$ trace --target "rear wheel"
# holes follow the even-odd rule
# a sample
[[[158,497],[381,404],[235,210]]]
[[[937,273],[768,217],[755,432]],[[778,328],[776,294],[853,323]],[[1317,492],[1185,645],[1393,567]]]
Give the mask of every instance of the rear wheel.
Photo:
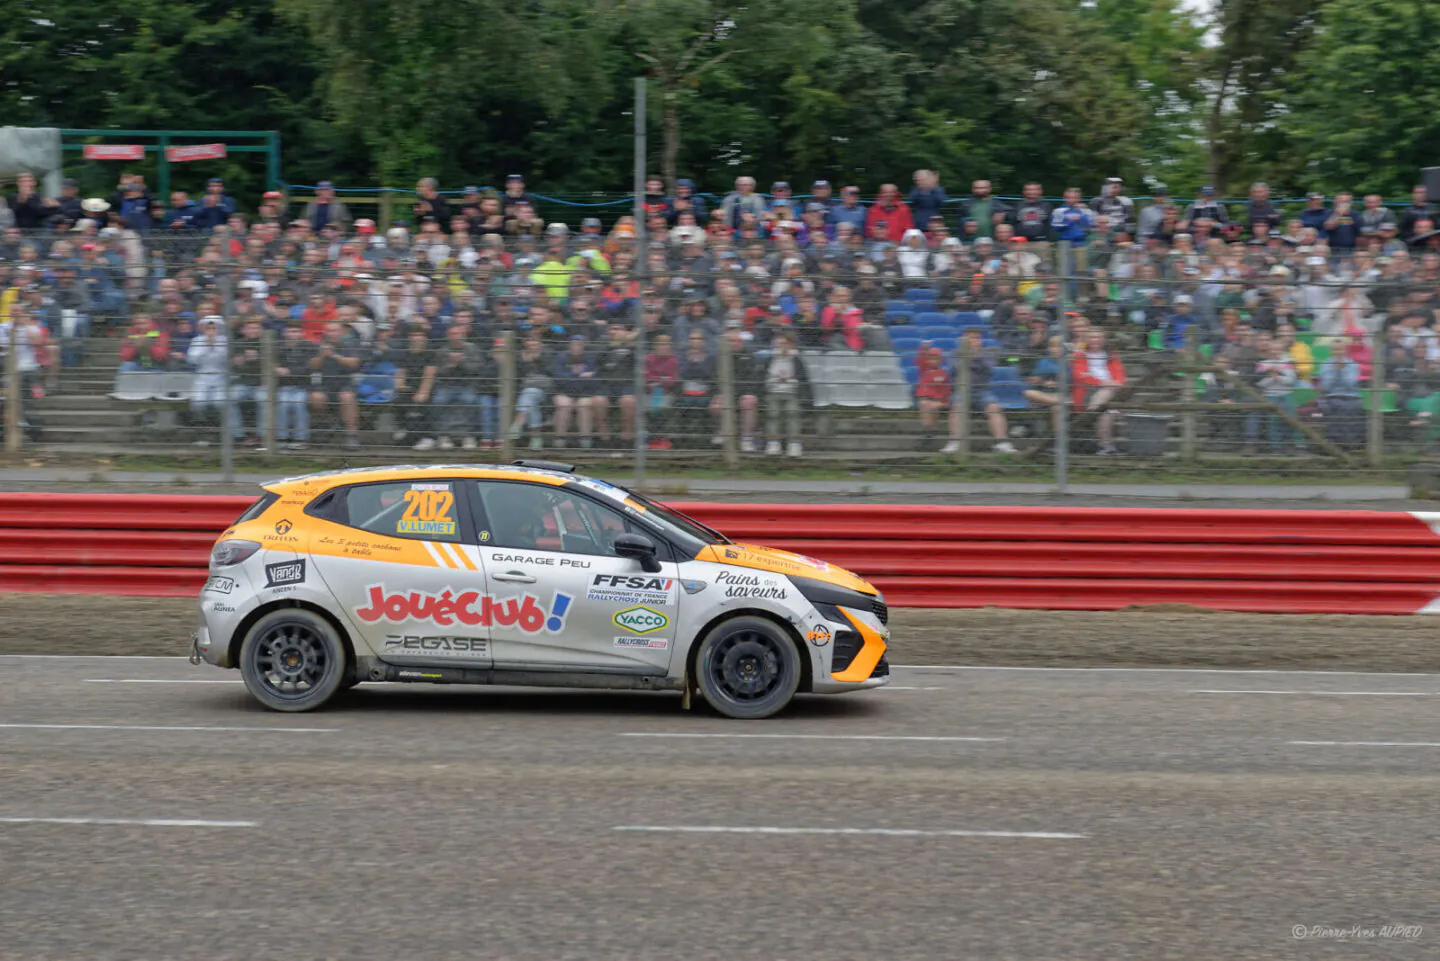
[[[776,713],[789,703],[798,687],[802,671],[799,653],[793,640],[775,623],[760,617],[737,617],[718,624],[702,641],[696,659],[696,681],[706,700],[724,716],[739,719],[760,719]]]
[[[287,608],[264,616],[252,626],[241,647],[240,664],[243,679],[250,692],[267,707],[278,711],[299,712],[317,709],[343,688],[347,673],[345,648],[333,626],[317,614],[300,608]]]

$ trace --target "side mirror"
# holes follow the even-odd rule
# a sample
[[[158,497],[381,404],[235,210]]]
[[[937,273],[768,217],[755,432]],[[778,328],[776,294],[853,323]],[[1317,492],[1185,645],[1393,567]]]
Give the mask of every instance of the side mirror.
[[[656,558],[656,545],[645,535],[630,533],[624,533],[616,536],[613,542],[615,553],[621,557],[639,560],[643,571],[650,573],[659,573],[662,567]]]

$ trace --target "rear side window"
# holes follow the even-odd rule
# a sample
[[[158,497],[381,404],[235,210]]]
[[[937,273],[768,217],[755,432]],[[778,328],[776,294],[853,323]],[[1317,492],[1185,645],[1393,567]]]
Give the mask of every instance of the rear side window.
[[[358,485],[347,489],[330,512],[333,519],[342,524],[381,535],[422,540],[455,542],[460,540],[459,511],[454,483],[446,480],[426,480]]]
[[[234,523],[237,524],[252,520],[264,513],[269,507],[279,499],[279,493],[266,491],[261,497],[242,513]]]

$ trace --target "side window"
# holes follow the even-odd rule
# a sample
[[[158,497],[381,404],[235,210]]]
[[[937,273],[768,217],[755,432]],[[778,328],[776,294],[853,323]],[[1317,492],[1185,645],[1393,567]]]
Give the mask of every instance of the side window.
[[[552,486],[526,483],[478,482],[478,488],[488,527],[480,533],[480,542],[502,547],[608,556],[614,556],[613,541],[618,534],[639,531],[638,527],[621,514],[573,492]]]
[[[426,480],[357,485],[346,489],[343,502],[332,511],[332,516],[340,523],[384,536],[452,542],[460,540],[460,529],[454,482]]]

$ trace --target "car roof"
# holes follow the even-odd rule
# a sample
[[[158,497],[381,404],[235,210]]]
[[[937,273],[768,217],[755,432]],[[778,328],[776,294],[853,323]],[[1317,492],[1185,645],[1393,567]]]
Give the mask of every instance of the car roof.
[[[556,470],[508,465],[465,464],[461,465],[399,465],[379,467],[346,469],[273,479],[259,485],[265,490],[279,493],[304,489],[307,493],[316,494],[337,486],[347,484],[433,478],[437,477],[512,480],[559,486],[578,481],[598,483],[580,475]]]

